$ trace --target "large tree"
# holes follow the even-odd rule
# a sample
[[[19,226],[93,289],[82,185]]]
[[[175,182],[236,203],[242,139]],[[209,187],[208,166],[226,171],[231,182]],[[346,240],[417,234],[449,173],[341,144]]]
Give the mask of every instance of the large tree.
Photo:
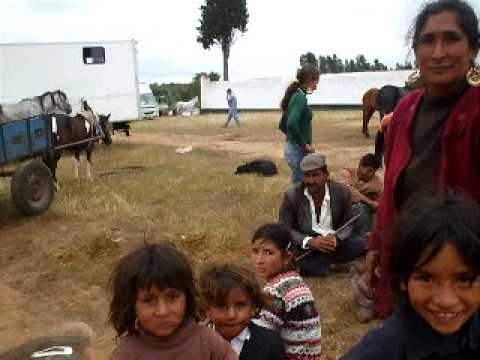
[[[236,29],[242,33],[248,30],[246,26],[248,22],[248,13],[246,4],[246,0],[206,0],[205,4],[200,7],[201,12],[200,25],[197,29],[200,33],[196,40],[201,43],[204,49],[209,49],[212,45],[216,44],[221,47],[223,55],[223,79],[228,82],[228,61],[230,53],[230,48],[234,40]]]

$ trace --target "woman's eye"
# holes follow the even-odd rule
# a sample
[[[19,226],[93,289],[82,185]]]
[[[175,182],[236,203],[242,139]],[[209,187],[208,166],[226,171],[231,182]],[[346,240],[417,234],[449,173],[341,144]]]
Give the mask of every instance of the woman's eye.
[[[444,38],[446,42],[450,42],[450,43],[459,41],[460,39],[461,41],[461,35],[455,32],[447,32]]]
[[[426,34],[421,36],[420,36],[417,41],[417,44],[426,45],[433,43],[434,39],[434,38],[433,34]]]
[[[267,250],[264,252],[268,255],[272,255],[273,254],[271,250]]]

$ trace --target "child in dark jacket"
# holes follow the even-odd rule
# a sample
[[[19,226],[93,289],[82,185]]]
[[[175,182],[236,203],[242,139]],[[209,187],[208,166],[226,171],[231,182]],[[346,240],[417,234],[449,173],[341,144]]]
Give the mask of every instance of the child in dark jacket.
[[[455,197],[451,195],[444,195],[439,198],[414,199],[415,203],[405,207],[400,216],[395,228],[390,267],[392,287],[397,295],[399,305],[391,317],[387,319],[381,328],[372,331],[356,346],[340,359],[347,360],[374,360],[378,359],[401,360],[421,360],[480,359],[480,206],[469,199]]]
[[[251,319],[264,304],[264,296],[253,272],[243,266],[228,264],[210,265],[200,276],[200,294],[211,326],[225,339],[229,341],[241,360],[286,359],[282,339],[275,331],[254,324]]]

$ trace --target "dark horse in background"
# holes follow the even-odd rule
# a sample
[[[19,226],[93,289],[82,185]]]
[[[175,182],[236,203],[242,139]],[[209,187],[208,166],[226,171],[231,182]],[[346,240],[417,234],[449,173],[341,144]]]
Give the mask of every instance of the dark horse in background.
[[[409,91],[413,90],[413,88],[407,87],[399,87],[391,85],[384,85],[379,91],[378,95],[376,99],[376,107],[380,114],[380,122],[383,118],[386,114],[392,113],[395,108],[399,102]],[[377,133],[375,139],[375,155],[380,159],[382,159],[384,151],[384,132],[381,128]]]
[[[87,160],[86,168],[87,178],[91,180],[91,157],[96,143],[100,138],[106,146],[112,143],[108,122],[110,115],[98,115],[98,121],[95,120],[96,115],[85,100],[82,100],[82,111],[73,117],[63,114],[55,114],[51,116],[52,120],[52,130],[54,147],[56,148],[54,156],[45,161],[52,172],[57,188],[58,184],[56,176],[57,163],[60,158],[62,151],[66,150],[74,154],[75,177],[78,178],[80,159],[80,153],[85,151]],[[100,130],[96,124],[100,124],[101,130]],[[103,133],[103,137],[99,134]]]
[[[370,89],[363,95],[362,102],[363,117],[362,132],[366,137],[369,137],[368,128],[368,124],[374,112],[378,111],[380,115],[380,123],[386,114],[393,112],[393,111],[400,100],[411,91],[416,89],[422,86],[421,79],[414,79],[411,75],[403,88],[392,85],[385,85],[379,89],[375,88]],[[380,159],[383,155],[384,147],[384,135],[383,131],[378,131],[375,140],[375,153]]]

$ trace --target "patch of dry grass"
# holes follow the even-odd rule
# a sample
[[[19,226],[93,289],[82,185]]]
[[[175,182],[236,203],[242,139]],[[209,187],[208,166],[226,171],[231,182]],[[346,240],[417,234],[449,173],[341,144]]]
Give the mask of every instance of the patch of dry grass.
[[[86,321],[95,329],[97,336],[95,347],[99,359],[105,359],[115,344],[112,330],[105,324],[108,302],[105,290],[111,268],[118,257],[143,241],[166,239],[174,241],[190,255],[196,269],[211,261],[248,262],[250,241],[253,231],[262,223],[275,221],[282,196],[289,185],[289,170],[283,160],[276,159],[280,176],[269,178],[254,176],[234,176],[233,171],[247,158],[234,152],[214,151],[195,147],[193,152],[183,155],[176,154],[173,147],[151,144],[119,144],[115,136],[113,145],[98,147],[94,154],[94,182],[74,179],[71,158],[65,157],[60,161],[58,175],[61,185],[50,210],[39,217],[25,218],[18,215],[10,202],[8,184],[0,180],[0,237],[2,244],[0,255],[0,284],[18,298],[0,300],[0,310],[8,319],[0,328],[1,343],[14,345],[31,336],[43,334],[44,324],[74,319]],[[144,133],[203,137],[224,136],[223,141],[243,141],[248,148],[259,141],[281,146],[284,136],[276,129],[279,113],[242,113],[242,128],[221,129],[225,115],[203,115],[197,118],[164,118],[136,123],[131,135]],[[350,286],[347,274],[333,274],[328,279],[309,279],[321,313],[325,348],[329,359],[335,359],[358,340],[370,326],[357,324],[350,308]],[[360,136],[360,112],[316,112],[314,125],[317,148],[325,150],[334,173],[345,164],[352,166],[371,143]]]

